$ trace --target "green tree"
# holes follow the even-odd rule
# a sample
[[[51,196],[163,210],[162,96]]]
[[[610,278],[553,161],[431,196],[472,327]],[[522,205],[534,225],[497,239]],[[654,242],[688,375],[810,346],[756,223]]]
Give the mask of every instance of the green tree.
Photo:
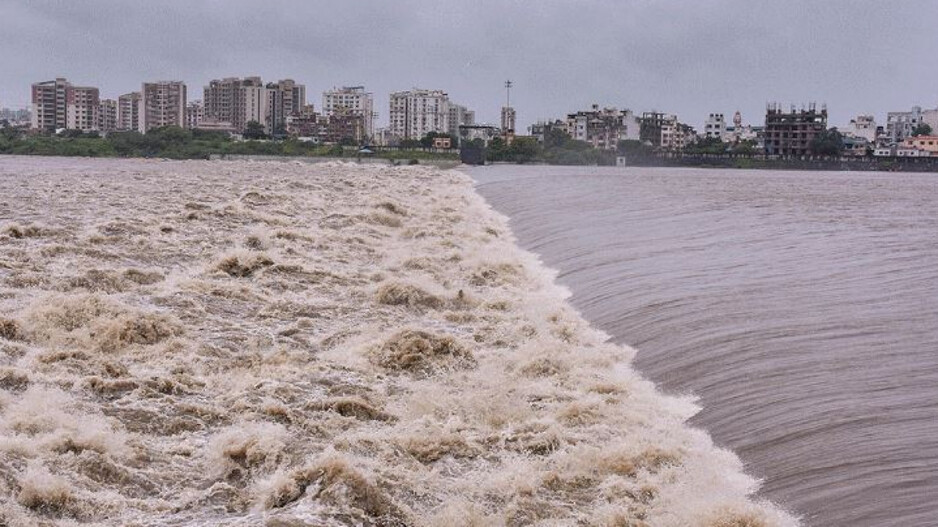
[[[243,133],[243,137],[250,140],[263,139],[267,137],[264,125],[257,121],[252,120],[246,123],[244,132]]]
[[[816,135],[809,144],[809,149],[813,155],[836,157],[840,156],[844,149],[844,145],[843,138],[837,128],[831,128],[831,129],[823,131]]]
[[[933,131],[931,126],[926,123],[922,123],[915,127],[912,133],[913,136],[926,136],[931,135]]]

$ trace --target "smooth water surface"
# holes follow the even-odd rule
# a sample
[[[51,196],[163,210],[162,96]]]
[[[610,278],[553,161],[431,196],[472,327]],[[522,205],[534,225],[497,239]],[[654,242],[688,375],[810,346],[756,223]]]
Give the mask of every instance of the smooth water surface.
[[[938,175],[501,166],[473,169],[480,193],[499,211],[511,217],[510,225],[523,247],[540,254],[547,265],[558,269],[560,282],[572,289],[574,305],[616,341],[637,347],[636,367],[670,393],[697,394],[704,408],[692,423],[709,431],[717,443],[738,453],[751,473],[764,479],[763,495],[802,515],[808,525],[938,525]]]

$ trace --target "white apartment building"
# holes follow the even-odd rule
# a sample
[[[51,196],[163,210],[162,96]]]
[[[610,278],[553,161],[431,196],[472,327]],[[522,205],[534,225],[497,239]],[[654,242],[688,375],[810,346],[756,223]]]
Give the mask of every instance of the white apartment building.
[[[141,117],[142,121],[142,129],[144,133],[156,128],[167,126],[173,126],[184,127],[186,110],[186,85],[180,81],[158,81],[143,83],[141,91],[142,99]]]
[[[142,101],[142,97],[140,92],[132,92],[118,97],[118,116],[117,129],[121,131],[132,131],[143,132],[141,115]]]
[[[916,127],[923,122],[923,113],[921,107],[915,106],[908,112],[888,112],[885,132],[887,140],[892,144],[898,144],[911,135]]]
[[[723,113],[711,113],[706,121],[704,131],[704,137],[707,139],[719,139],[722,141],[726,134],[727,124]]]
[[[243,120],[244,124],[255,121],[263,125],[267,128],[267,132],[271,133],[273,130],[269,117],[271,109],[270,99],[271,91],[264,87],[259,86],[245,86],[241,87],[239,101],[238,118]]]
[[[449,99],[447,93],[441,90],[428,90],[416,88],[408,91],[396,92],[390,94],[389,130],[392,135],[399,139],[419,139],[431,132],[446,133],[449,129]]]
[[[361,116],[363,125],[363,131],[369,138],[373,138],[375,134],[374,122],[375,112],[374,114],[373,94],[365,91],[364,86],[353,86],[349,87],[335,88],[330,91],[322,92],[322,113],[328,117],[345,114]]]
[[[850,121],[849,125],[845,128],[844,133],[853,137],[866,139],[870,143],[875,143],[877,134],[877,125],[873,115],[859,115]]]

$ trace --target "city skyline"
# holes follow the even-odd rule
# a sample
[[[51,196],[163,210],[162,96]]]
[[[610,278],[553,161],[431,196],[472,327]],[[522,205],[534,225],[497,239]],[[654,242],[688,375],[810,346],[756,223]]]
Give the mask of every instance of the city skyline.
[[[106,99],[137,90],[143,81],[182,80],[193,90],[216,78],[257,75],[265,79],[294,78],[315,95],[342,85],[363,85],[374,93],[378,127],[387,126],[389,93],[416,88],[445,90],[451,98],[476,111],[479,122],[499,123],[505,79],[514,80],[512,96],[521,132],[537,121],[593,105],[672,112],[699,129],[710,112],[742,113],[747,122],[760,123],[767,102],[790,104],[827,103],[833,126],[842,126],[858,114],[872,114],[881,120],[886,112],[938,105],[938,75],[929,66],[931,28],[938,19],[938,6],[886,5],[865,1],[814,3],[795,1],[783,5],[723,0],[702,7],[696,4],[661,6],[646,2],[585,1],[573,7],[551,1],[533,6],[518,2],[447,3],[428,13],[416,3],[359,3],[336,10],[323,3],[273,2],[270,17],[249,16],[250,4],[236,1],[224,4],[170,2],[159,7],[102,0],[75,5],[44,1],[21,4],[0,1],[0,18],[13,22],[0,36],[4,52],[0,60],[0,104],[11,108],[29,106],[29,84],[64,76],[79,84],[97,86]]]

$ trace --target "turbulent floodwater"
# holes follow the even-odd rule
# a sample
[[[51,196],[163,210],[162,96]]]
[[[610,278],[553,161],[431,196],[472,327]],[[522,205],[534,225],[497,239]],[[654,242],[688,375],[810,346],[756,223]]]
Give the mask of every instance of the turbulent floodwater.
[[[796,521],[770,504],[750,498],[757,487],[732,453],[714,447],[708,435],[685,424],[697,409],[688,399],[665,397],[631,369],[632,348],[611,344],[565,303],[565,293],[534,257],[517,248],[504,220],[477,196],[467,175],[427,168],[279,163],[56,159],[0,157],[0,525],[433,525],[784,526]]]
[[[636,368],[668,392],[699,395],[704,410],[690,421],[708,430],[717,443],[739,453],[749,472],[764,478],[764,495],[805,516],[805,523],[820,526],[938,526],[938,175],[766,172],[705,170],[487,167],[473,171],[480,192],[499,211],[511,216],[510,224],[523,247],[541,254],[546,264],[559,270],[559,282],[573,290],[572,303],[617,342],[637,347]]]

